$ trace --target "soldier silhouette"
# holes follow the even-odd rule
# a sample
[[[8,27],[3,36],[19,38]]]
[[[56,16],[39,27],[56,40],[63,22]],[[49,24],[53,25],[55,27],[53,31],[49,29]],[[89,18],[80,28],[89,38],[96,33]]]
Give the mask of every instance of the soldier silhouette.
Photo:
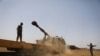
[[[97,46],[95,44],[94,46],[91,42],[90,45],[87,45],[91,48],[90,49],[91,56],[93,56],[93,47]]]
[[[22,30],[23,26],[22,28],[23,24],[22,21],[19,26],[18,24],[17,31],[17,36],[16,41],[18,42],[19,37],[20,38],[20,42],[22,42]]]

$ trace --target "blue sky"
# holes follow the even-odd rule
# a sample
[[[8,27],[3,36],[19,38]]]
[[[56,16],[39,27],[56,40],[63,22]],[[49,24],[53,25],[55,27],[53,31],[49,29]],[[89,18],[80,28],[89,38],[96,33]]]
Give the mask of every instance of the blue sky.
[[[94,48],[99,48],[100,50],[100,0],[0,0],[0,39],[6,39],[15,41],[16,39],[16,29],[18,25],[22,22],[24,23],[23,28],[23,41],[33,43],[35,43],[35,40],[40,39],[42,39],[44,35],[43,34],[40,30],[35,27],[31,25],[31,22],[35,20],[36,21],[37,21],[40,26],[44,29],[52,36],[62,36],[65,40],[67,44],[71,45],[75,45],[79,47],[87,47],[87,43],[88,44],[91,42],[96,45],[98,45]]]

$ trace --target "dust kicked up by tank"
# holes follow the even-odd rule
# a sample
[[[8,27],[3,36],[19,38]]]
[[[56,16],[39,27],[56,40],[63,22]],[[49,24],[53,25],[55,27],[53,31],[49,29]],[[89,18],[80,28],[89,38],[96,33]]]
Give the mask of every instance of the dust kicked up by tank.
[[[50,36],[45,39],[37,40],[37,44],[49,46],[51,50],[48,51],[50,52],[44,52],[49,54],[46,54],[51,56],[54,55],[63,56],[67,56],[68,54],[72,54],[71,50],[69,49],[65,42],[63,38],[61,37],[55,36],[57,37],[50,37]],[[47,48],[46,50],[48,50]]]

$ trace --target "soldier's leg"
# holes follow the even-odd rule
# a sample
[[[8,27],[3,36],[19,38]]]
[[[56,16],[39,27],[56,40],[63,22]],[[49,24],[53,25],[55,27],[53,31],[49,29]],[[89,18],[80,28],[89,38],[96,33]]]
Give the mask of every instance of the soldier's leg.
[[[93,56],[93,51],[92,49],[91,54]]]
[[[22,34],[20,34],[20,42],[22,42]]]
[[[18,43],[19,34],[17,32],[17,36],[16,40]]]
[[[94,51],[90,50],[91,56],[93,56],[93,52]]]

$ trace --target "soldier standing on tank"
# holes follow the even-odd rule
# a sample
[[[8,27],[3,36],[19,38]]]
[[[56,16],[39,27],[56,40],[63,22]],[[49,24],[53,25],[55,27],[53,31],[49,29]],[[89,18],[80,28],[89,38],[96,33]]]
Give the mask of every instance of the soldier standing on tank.
[[[20,38],[20,42],[22,42],[22,30],[23,26],[22,28],[23,24],[22,21],[19,26],[18,24],[17,31],[17,36],[16,41],[18,42],[19,37]]]

